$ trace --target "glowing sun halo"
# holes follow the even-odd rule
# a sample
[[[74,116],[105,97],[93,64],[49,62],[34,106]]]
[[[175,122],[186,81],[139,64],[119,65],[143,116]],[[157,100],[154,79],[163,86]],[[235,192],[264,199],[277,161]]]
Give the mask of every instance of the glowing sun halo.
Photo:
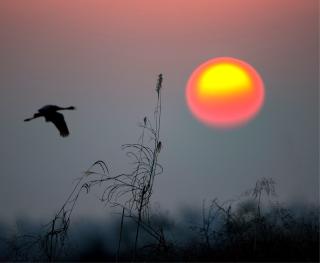
[[[261,78],[254,68],[248,64],[240,60],[227,57],[220,57],[208,61],[200,65],[191,75],[187,84],[186,93],[187,103],[193,115],[198,119],[204,123],[211,126],[223,128],[229,128],[241,125],[247,122],[251,119],[256,116],[263,104],[264,98],[264,86]]]

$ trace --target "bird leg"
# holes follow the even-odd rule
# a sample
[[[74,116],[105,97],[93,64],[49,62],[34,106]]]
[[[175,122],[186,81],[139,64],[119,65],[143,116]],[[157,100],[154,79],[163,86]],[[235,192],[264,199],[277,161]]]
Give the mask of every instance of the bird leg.
[[[25,119],[24,121],[27,122],[39,117],[43,116],[38,113],[35,113],[33,117]]]

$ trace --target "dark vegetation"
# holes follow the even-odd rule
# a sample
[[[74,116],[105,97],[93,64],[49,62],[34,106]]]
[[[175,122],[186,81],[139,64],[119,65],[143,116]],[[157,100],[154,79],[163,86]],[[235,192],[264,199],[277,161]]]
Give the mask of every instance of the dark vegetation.
[[[156,104],[152,122],[145,116],[140,124],[141,135],[137,143],[122,145],[123,149],[131,160],[133,165],[131,172],[114,175],[109,174],[108,165],[103,161],[97,161],[78,179],[70,194],[61,208],[46,226],[22,223],[23,227],[18,229],[14,235],[5,232],[5,226],[0,226],[0,260],[11,261],[56,261],[60,260],[93,261],[300,261],[319,262],[319,207],[285,206],[277,201],[275,182],[270,178],[262,178],[250,189],[233,200],[225,202],[215,199],[203,202],[200,210],[185,209],[173,217],[150,205],[156,176],[164,171],[158,160],[162,146],[160,135],[162,75],[160,73],[156,87]],[[119,213],[109,222],[90,222],[79,224],[71,220],[73,211],[78,203],[78,199],[81,194],[88,194],[92,191],[102,189],[100,200]]]

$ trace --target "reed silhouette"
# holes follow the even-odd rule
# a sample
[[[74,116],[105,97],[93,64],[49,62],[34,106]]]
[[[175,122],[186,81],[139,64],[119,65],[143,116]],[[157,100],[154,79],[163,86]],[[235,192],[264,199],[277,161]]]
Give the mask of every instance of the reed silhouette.
[[[300,216],[297,208],[290,208],[278,202],[274,180],[270,178],[262,178],[255,183],[253,188],[225,202],[221,202],[216,198],[208,202],[204,200],[200,211],[188,210],[178,218],[172,218],[161,213],[161,209],[153,207],[151,200],[156,177],[164,171],[158,160],[163,145],[160,139],[161,115],[161,95],[163,76],[159,74],[156,86],[157,99],[152,122],[149,117],[144,117],[139,125],[141,129],[141,135],[136,143],[122,145],[122,149],[126,151],[126,155],[132,159],[133,167],[130,172],[112,175],[106,162],[101,160],[95,162],[79,177],[64,203],[52,219],[36,233],[18,233],[10,237],[0,239],[0,250],[7,251],[5,256],[0,256],[0,260],[41,261],[71,260],[84,261],[232,261],[319,261],[319,207],[303,208]],[[78,239],[87,240],[81,228],[70,230],[72,215],[81,194],[88,194],[94,190],[102,190],[98,199],[118,212],[119,218],[107,226],[104,222],[101,227],[105,234],[94,232],[94,241],[81,248],[72,246],[76,241],[72,236],[78,235]],[[55,115],[60,109],[73,109],[73,107],[63,108],[58,107],[51,110]],[[41,108],[31,119],[40,117]]]
[[[24,261],[54,261],[58,260],[95,261],[138,261],[142,262],[155,261],[192,261],[229,262],[248,261],[257,262],[274,261],[319,262],[319,207],[315,206],[284,205],[278,202],[276,197],[275,184],[271,178],[263,178],[258,180],[254,187],[230,200],[223,202],[216,199],[203,201],[201,209],[184,209],[180,214],[173,217],[162,211],[160,207],[153,206],[149,211],[149,222],[141,221],[139,233],[139,242],[136,253],[133,259],[136,238],[138,214],[135,214],[135,221],[130,217],[126,220],[127,212],[121,213],[121,218],[113,217],[112,222],[100,221],[88,223],[82,220],[82,225],[78,223],[70,228],[71,220],[70,208],[74,205],[76,200],[69,199],[68,203],[54,220],[44,228],[39,228],[39,234],[26,234],[21,231],[10,237],[2,243],[0,238],[0,260],[7,261],[19,260]],[[150,234],[149,229],[153,229],[162,236],[159,240]],[[274,195],[267,190],[271,181]],[[36,227],[30,226],[30,231]]]

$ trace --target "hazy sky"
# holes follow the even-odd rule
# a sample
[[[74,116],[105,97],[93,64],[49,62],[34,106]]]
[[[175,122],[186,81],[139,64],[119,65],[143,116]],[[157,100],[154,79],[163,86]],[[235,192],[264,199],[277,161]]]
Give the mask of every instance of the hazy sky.
[[[0,0],[0,122],[0,155],[1,173],[0,196],[0,221],[21,216],[40,218],[51,216],[61,205],[71,190],[74,180],[96,160],[106,160],[114,174],[128,169],[129,160],[121,150],[121,144],[137,142],[140,130],[137,125],[145,115],[152,117],[155,100],[155,86],[158,74],[163,72],[163,111],[161,137],[163,144],[160,160],[165,172],[156,179],[153,201],[159,203],[162,209],[173,213],[183,205],[200,206],[202,200],[217,197],[222,200],[234,197],[252,186],[258,178],[271,177],[276,181],[280,200],[284,202],[295,200],[318,201],[318,91],[319,55],[318,0],[131,0],[73,0],[68,1],[34,0],[23,1]],[[228,131],[220,131],[203,125],[190,114],[185,101],[185,85],[192,71],[206,60],[222,56],[229,56],[243,60],[255,67],[265,82],[265,104],[258,116],[246,126]],[[41,119],[28,123],[22,122],[40,107],[47,104],[77,107],[77,111],[64,112],[72,135],[62,139],[55,128]],[[108,212],[93,194],[82,198],[75,214],[95,217]]]

